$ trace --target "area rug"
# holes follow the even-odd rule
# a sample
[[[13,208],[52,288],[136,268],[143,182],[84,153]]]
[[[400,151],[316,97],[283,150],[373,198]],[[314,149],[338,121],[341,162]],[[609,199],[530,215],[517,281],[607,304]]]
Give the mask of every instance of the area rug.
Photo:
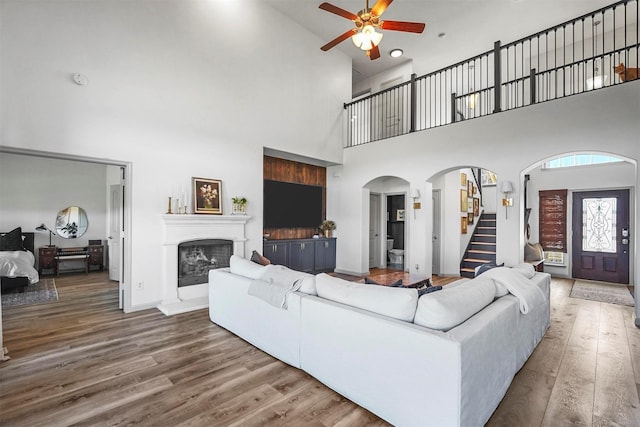
[[[630,306],[634,306],[634,300],[628,287],[623,285],[618,285],[601,282],[579,280],[575,280],[569,297],[621,305]]]
[[[58,293],[55,284],[54,279],[41,279],[38,283],[29,285],[23,292],[13,291],[3,292],[1,296],[2,302],[2,307],[7,307],[30,304],[37,304],[50,302],[54,302],[58,300]]]

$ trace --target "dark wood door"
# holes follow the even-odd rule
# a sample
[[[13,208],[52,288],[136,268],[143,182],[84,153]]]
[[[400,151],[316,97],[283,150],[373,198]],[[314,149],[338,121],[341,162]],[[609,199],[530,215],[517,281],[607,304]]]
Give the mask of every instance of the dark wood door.
[[[629,216],[629,190],[609,190],[605,191],[581,192],[573,193],[572,274],[573,278],[603,281],[625,284],[629,284],[629,251],[630,243]]]

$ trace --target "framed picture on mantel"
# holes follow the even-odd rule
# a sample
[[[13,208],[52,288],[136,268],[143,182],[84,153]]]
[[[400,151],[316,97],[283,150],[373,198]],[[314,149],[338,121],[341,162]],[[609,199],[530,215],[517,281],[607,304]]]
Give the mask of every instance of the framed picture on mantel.
[[[221,202],[222,198],[221,189],[221,181],[212,179],[200,178],[193,177],[194,213],[199,214],[222,214],[222,206]]]

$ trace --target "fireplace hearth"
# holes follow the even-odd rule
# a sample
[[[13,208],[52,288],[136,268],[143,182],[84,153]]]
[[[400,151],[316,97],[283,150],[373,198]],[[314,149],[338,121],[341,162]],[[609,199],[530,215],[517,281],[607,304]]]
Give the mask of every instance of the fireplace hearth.
[[[252,217],[243,215],[216,215],[166,214],[161,216],[163,225],[162,258],[161,262],[163,294],[158,309],[167,315],[172,315],[200,309],[208,307],[208,273],[211,268],[222,268],[228,266],[231,255],[245,256],[245,244],[247,240],[245,227]],[[197,276],[184,283],[179,283],[179,276]],[[180,254],[179,247],[185,247],[183,254]],[[215,250],[207,246],[219,246]],[[226,246],[225,252],[217,252]],[[214,245],[204,245],[207,241]]]
[[[201,239],[182,243],[178,245],[178,287],[207,283],[209,271],[215,269],[229,267],[230,258],[233,252],[233,241],[221,239]]]

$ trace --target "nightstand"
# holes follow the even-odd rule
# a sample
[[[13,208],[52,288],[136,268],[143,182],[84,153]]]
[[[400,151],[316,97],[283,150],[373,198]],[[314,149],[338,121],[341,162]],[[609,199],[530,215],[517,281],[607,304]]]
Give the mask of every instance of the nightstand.
[[[87,249],[89,257],[88,264],[90,269],[91,266],[99,266],[101,272],[104,268],[104,254],[102,245],[89,245]]]
[[[49,269],[53,270],[53,274],[57,276],[57,262],[56,258],[57,252],[57,248],[54,246],[47,246],[45,247],[39,247],[38,252],[39,257],[38,264],[38,271],[41,276],[44,269]]]

